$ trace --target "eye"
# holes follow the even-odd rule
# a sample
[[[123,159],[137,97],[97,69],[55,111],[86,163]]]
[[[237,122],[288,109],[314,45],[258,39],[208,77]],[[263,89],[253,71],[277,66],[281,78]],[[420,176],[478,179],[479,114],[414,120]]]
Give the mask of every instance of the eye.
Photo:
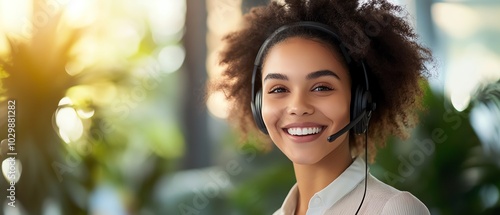
[[[289,91],[285,88],[281,87],[276,87],[272,88],[268,93],[270,94],[277,93],[284,93]]]
[[[334,89],[332,88],[327,86],[321,85],[319,86],[317,86],[312,89],[312,91],[330,91]]]

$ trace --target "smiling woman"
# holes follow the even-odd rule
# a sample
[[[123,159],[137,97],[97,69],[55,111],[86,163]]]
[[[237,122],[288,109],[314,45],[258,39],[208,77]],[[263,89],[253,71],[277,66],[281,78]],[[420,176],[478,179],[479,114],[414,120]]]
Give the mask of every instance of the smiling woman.
[[[422,96],[421,82],[425,82],[427,71],[424,64],[431,59],[431,53],[416,42],[418,38],[405,19],[398,16],[403,12],[402,8],[382,0],[369,1],[361,5],[356,1],[319,0],[315,1],[289,0],[282,2],[271,1],[267,6],[253,8],[244,18],[245,22],[242,29],[225,37],[226,47],[221,54],[221,64],[226,67],[222,77],[209,85],[209,93],[223,92],[232,105],[229,112],[229,120],[239,125],[244,136],[257,129],[267,136],[293,163],[297,183],[291,189],[282,206],[274,214],[430,214],[426,206],[410,193],[398,190],[379,181],[366,171],[366,161],[361,158],[362,152],[369,153],[371,160],[376,156],[376,148],[384,146],[387,136],[394,135],[403,138],[407,137],[407,130],[417,122],[416,114],[420,107]]]

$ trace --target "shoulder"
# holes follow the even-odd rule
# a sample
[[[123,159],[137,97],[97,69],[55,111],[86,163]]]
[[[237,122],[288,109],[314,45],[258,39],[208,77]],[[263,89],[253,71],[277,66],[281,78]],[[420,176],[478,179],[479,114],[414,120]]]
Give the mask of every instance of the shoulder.
[[[392,215],[390,214],[413,215],[425,215],[430,213],[426,206],[418,199],[414,196],[408,192],[400,192],[393,196],[388,200],[383,208],[382,214]]]
[[[378,203],[383,206],[381,209],[381,214],[388,215],[396,214],[399,215],[425,215],[430,213],[426,206],[417,198],[409,192],[403,191],[398,190],[393,187],[382,182],[370,175],[369,178],[371,183],[369,183],[368,187],[373,193],[372,197],[376,197],[379,201]],[[370,184],[372,186],[370,189]]]
[[[380,181],[369,173],[367,180],[367,189],[365,198],[360,209],[359,214],[371,214],[394,215],[429,215],[430,213],[424,204],[409,192],[401,191],[391,186]],[[364,188],[364,183],[360,182],[349,194],[345,196],[331,208],[327,212],[327,214],[354,214],[361,202],[361,197],[363,196]]]

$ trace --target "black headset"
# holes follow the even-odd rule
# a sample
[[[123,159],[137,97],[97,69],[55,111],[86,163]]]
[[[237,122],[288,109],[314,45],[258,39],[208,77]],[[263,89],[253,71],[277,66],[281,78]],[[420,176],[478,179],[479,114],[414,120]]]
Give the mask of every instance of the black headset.
[[[375,103],[373,103],[371,93],[369,90],[369,84],[368,77],[365,65],[362,60],[356,65],[354,64],[349,55],[345,46],[340,39],[340,37],[327,25],[321,23],[306,21],[302,21],[283,26],[274,31],[264,42],[260,48],[255,59],[252,77],[252,93],[251,108],[254,120],[257,126],[264,134],[268,134],[268,132],[262,117],[262,89],[257,89],[256,85],[256,81],[261,81],[259,77],[262,67],[262,56],[266,50],[270,42],[279,34],[289,29],[296,28],[306,28],[319,31],[328,35],[338,46],[347,63],[349,66],[351,77],[355,77],[354,73],[358,70],[362,70],[363,74],[364,84],[356,84],[351,100],[350,109],[351,107],[350,118],[351,122],[360,116],[365,115],[360,118],[358,123],[352,127],[354,134],[362,134],[366,132],[372,111],[375,109]]]

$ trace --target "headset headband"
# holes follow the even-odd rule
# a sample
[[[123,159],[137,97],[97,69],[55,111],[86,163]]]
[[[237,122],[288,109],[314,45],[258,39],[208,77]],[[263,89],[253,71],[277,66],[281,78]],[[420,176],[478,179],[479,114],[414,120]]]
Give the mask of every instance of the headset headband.
[[[254,64],[256,66],[260,66],[262,62],[261,61],[263,53],[266,49],[268,45],[277,35],[286,30],[291,28],[300,27],[306,27],[312,29],[318,30],[325,33],[329,34],[339,47],[347,63],[349,64],[351,63],[351,59],[344,44],[342,42],[340,38],[333,30],[330,26],[321,23],[309,21],[302,21],[282,26],[273,32],[264,42],[261,46],[257,54]]]

